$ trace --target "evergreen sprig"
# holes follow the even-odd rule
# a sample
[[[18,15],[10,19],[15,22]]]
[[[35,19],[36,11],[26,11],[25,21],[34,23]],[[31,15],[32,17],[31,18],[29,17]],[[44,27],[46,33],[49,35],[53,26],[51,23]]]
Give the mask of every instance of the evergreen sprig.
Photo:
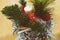
[[[30,23],[29,21],[29,28],[33,29],[32,30],[32,31],[36,31],[41,32],[41,33],[45,31],[45,27],[43,23],[42,25],[40,22],[31,21]]]
[[[6,15],[8,19],[13,20],[15,21],[13,22],[16,22],[19,26],[20,27],[24,26],[22,27],[28,27],[35,31],[36,30],[40,31],[41,32],[45,32],[45,29],[43,24],[40,24],[40,22],[30,21],[30,20],[27,15],[23,14],[21,10],[22,9],[17,6],[19,5],[14,4],[16,5],[9,6],[5,6],[7,7],[3,8],[2,13]],[[50,1],[54,2],[51,0],[52,1],[45,0],[43,1],[35,0],[30,1],[34,3],[33,4],[35,9],[35,15],[37,15],[39,17],[44,17],[44,14],[49,10],[44,8],[46,7],[44,6],[49,6],[46,4],[50,4],[52,2]],[[26,2],[22,0],[19,2],[23,5],[26,5]]]
[[[43,18],[46,12],[47,14],[47,12],[50,13],[51,9],[46,7],[50,6],[48,5],[50,4],[55,1],[53,0],[31,0],[31,2],[32,2],[35,9],[34,8],[35,12],[35,15],[38,17]]]
[[[19,27],[28,27],[32,29],[34,31],[38,30],[40,32],[44,32],[44,29],[43,24],[38,23],[40,22],[30,21],[30,20],[27,15],[26,15],[22,13],[20,7],[19,9],[18,5],[14,4],[16,5],[9,6],[5,6],[7,7],[3,8],[2,13],[7,16],[8,19],[12,20],[16,23],[17,23]]]
[[[26,6],[26,1],[25,0],[21,0],[18,2],[22,5]]]
[[[44,7],[46,7],[50,4],[54,2],[56,0],[42,0],[42,2],[44,5]]]
[[[14,5],[10,6],[5,6],[7,7],[3,8],[2,13],[6,15],[8,19],[13,20],[20,26],[27,26],[29,22],[29,18],[21,12],[21,9],[17,6],[19,5]]]

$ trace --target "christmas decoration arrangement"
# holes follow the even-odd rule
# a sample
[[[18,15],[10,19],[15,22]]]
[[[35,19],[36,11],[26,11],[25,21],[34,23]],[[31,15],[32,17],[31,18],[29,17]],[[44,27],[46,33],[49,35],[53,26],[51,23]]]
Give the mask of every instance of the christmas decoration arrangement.
[[[21,4],[20,8],[17,4],[10,6],[5,6],[7,7],[3,8],[2,13],[6,15],[8,19],[10,19],[13,23],[14,25],[13,26],[15,30],[13,31],[16,32],[18,34],[18,38],[17,36],[16,40],[51,40],[51,38],[54,38],[55,40],[55,36],[52,34],[52,30],[53,26],[52,28],[53,25],[51,12],[51,8],[48,7],[50,4],[54,2],[54,0],[30,0],[30,2],[34,5],[30,6],[26,5],[28,3],[24,0],[20,0],[19,3]]]

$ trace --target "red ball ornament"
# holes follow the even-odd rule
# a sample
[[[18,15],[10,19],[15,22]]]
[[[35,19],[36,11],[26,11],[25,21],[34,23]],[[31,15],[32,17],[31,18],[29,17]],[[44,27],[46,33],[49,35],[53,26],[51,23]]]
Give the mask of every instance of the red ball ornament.
[[[30,12],[32,13],[28,13],[30,14],[28,15],[30,20],[33,20],[34,16],[35,18],[34,13]]]
[[[37,17],[36,17],[34,13],[32,12],[30,12],[29,15],[28,15],[30,20],[33,20],[37,22],[37,21],[41,19]]]
[[[49,13],[46,13],[43,18],[44,21],[46,21],[50,20],[51,17]]]

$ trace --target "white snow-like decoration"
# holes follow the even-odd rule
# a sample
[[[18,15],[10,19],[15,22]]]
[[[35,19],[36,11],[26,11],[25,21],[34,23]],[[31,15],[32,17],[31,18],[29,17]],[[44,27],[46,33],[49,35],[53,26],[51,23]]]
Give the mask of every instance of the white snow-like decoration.
[[[32,11],[33,7],[31,6],[27,6],[24,8],[25,12],[27,12]]]
[[[30,28],[23,30],[18,32],[18,34],[20,34],[24,32],[30,31],[32,29]]]

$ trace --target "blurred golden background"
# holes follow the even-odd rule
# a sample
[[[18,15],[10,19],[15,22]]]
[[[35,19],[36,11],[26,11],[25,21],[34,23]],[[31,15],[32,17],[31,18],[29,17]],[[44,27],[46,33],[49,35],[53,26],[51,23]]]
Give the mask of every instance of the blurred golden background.
[[[4,16],[1,12],[2,8],[4,8],[6,6],[15,5],[13,4],[18,4],[19,6],[19,2],[18,1],[20,0],[0,0],[0,40],[15,40],[16,35],[13,35],[13,31],[12,22],[5,17],[7,16]],[[54,4],[53,5],[54,9],[55,8],[53,12],[53,22],[55,22],[55,24],[56,24],[54,29],[52,31],[53,35],[54,33],[57,39],[58,40],[60,40],[60,0],[55,0]],[[30,4],[29,1],[28,4]],[[29,0],[25,0],[27,1]]]

